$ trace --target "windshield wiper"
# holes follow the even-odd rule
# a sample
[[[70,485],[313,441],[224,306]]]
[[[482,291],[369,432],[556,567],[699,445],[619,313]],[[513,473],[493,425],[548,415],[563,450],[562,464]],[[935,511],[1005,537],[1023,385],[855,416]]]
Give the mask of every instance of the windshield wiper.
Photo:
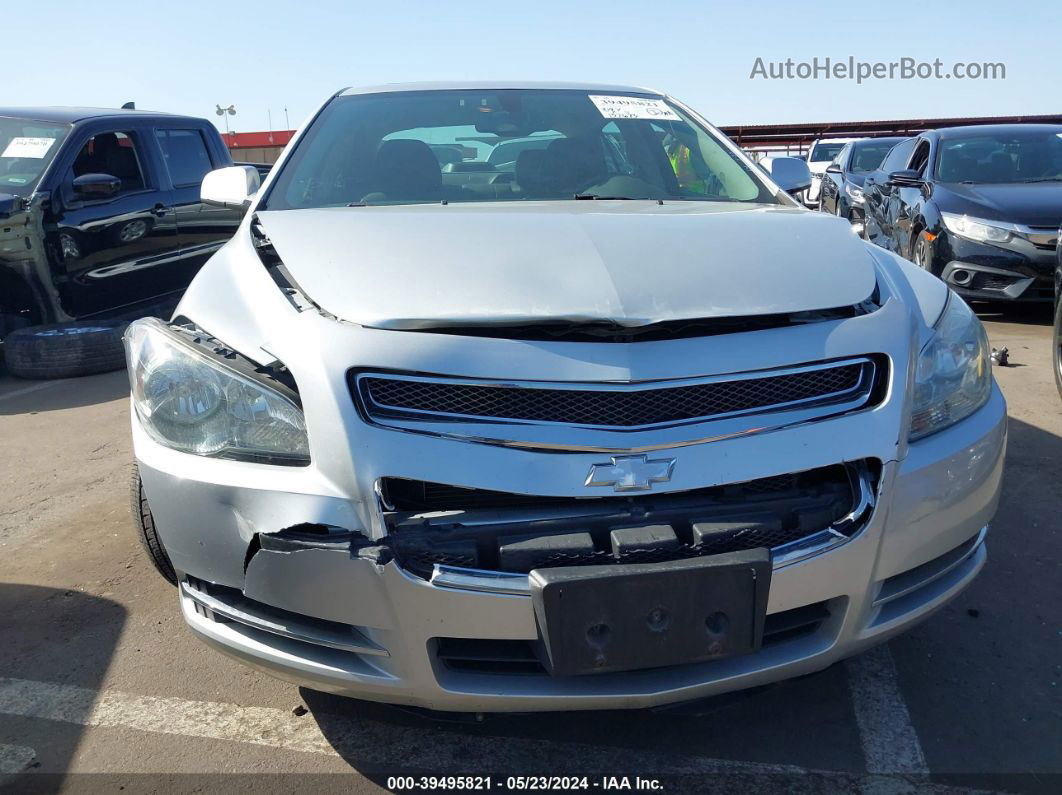
[[[1051,181],[1062,181],[1062,176],[1052,176],[1050,177],[1042,177],[1032,178],[1021,180],[1025,183],[1050,182]]]
[[[620,196],[602,195],[590,193],[578,193],[573,196],[573,200],[611,200],[634,201],[642,201],[653,200],[649,197],[636,197]]]

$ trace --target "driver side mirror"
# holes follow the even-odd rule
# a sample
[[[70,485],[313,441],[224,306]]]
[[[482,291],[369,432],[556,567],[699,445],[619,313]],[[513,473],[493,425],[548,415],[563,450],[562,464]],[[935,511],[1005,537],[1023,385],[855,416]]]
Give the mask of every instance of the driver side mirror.
[[[791,194],[798,193],[810,187],[812,182],[811,172],[805,160],[792,157],[775,157],[770,164],[770,171],[773,181],[784,191]]]
[[[827,173],[838,174],[842,173],[842,169],[839,163],[831,162],[824,171]]]
[[[262,183],[258,170],[252,166],[232,166],[213,170],[206,174],[202,182],[200,193],[201,201],[210,205],[243,210],[247,209]]]
[[[892,172],[888,175],[887,185],[901,187],[919,187],[924,183],[919,171],[912,169],[905,169]]]
[[[73,192],[75,197],[82,200],[97,200],[111,198],[117,195],[121,188],[121,180],[113,175],[101,173],[87,173],[76,177],[73,181]]]

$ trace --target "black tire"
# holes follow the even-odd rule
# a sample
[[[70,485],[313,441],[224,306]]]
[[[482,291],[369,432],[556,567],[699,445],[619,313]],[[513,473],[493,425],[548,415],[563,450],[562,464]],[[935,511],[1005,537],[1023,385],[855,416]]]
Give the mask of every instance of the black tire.
[[[1062,397],[1062,299],[1056,299],[1055,308],[1053,330],[1053,352],[1052,361],[1056,383],[1061,399]]]
[[[112,371],[124,368],[125,360],[122,338],[126,323],[111,321],[81,321],[30,327],[13,331],[4,341],[6,368],[15,376],[31,379],[64,378]]]
[[[911,248],[910,260],[916,265],[924,270],[935,275],[940,275],[934,272],[933,263],[933,245],[926,232],[920,231]]]
[[[130,487],[130,507],[134,525],[136,529],[138,538],[145,552],[159,574],[172,585],[177,585],[177,575],[158,535],[155,523],[144,490],[138,467],[135,463],[132,468]]]

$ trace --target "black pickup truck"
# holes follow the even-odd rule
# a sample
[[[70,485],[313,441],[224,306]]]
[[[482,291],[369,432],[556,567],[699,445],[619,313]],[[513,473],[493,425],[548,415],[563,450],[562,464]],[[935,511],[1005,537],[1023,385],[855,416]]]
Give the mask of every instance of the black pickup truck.
[[[124,321],[141,315],[167,312],[207,258],[233,234],[241,219],[242,210],[202,204],[199,189],[206,172],[233,164],[218,131],[206,120],[152,111],[65,108],[0,108],[0,333],[9,372],[23,377],[62,377],[123,367],[120,339]]]

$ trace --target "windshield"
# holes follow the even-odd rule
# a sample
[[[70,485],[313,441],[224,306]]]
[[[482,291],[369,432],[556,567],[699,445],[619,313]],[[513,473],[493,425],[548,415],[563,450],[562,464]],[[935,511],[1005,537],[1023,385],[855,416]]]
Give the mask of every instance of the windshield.
[[[71,129],[69,125],[6,117],[0,117],[0,193],[28,196],[32,193],[45,169],[58,152],[62,141]]]
[[[814,146],[809,157],[809,162],[825,162],[832,161],[845,145],[845,142],[835,142],[833,143],[819,143]]]
[[[773,192],[719,140],[675,106],[660,98],[637,95],[597,95],[577,90],[440,90],[340,96],[327,105],[315,120],[281,170],[262,207],[274,210],[350,205],[387,205],[437,202],[489,202],[599,198],[779,203]]]
[[[850,171],[854,173],[866,173],[876,170],[881,164],[885,157],[894,145],[904,139],[897,138],[879,139],[854,145],[850,167]]]
[[[938,152],[936,174],[939,181],[957,183],[965,182],[990,184],[1022,182],[1062,181],[1062,127],[1053,129],[1025,130],[1013,132],[984,132],[961,137],[941,139]]]

